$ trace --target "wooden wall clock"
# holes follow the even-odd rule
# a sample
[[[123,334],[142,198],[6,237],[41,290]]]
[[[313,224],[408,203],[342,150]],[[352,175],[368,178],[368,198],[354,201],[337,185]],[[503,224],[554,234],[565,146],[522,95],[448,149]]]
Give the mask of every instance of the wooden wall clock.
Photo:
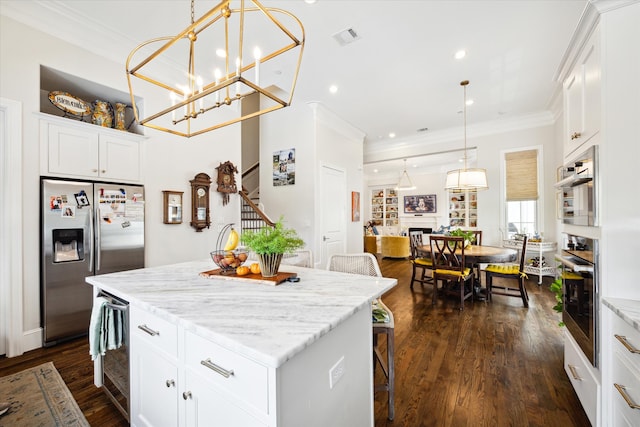
[[[193,180],[190,180],[191,185],[192,217],[190,225],[195,228],[197,232],[201,232],[205,227],[209,228],[211,223],[210,219],[209,200],[209,196],[211,180],[208,174],[202,173],[198,173]]]
[[[217,191],[222,193],[223,199],[223,205],[227,204],[229,200],[229,194],[238,192],[235,177],[235,173],[239,173],[237,169],[230,161],[224,162],[226,163],[222,163],[215,169],[218,171],[217,184]]]

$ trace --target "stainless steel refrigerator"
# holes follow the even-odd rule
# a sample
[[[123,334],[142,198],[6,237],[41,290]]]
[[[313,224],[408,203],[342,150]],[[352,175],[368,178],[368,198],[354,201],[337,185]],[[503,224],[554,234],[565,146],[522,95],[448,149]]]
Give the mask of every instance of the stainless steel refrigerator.
[[[48,346],[88,333],[93,296],[92,287],[84,281],[87,276],[140,268],[144,267],[144,188],[140,186],[84,181],[77,181],[49,178],[41,178],[41,191],[41,321],[43,329],[43,345]]]

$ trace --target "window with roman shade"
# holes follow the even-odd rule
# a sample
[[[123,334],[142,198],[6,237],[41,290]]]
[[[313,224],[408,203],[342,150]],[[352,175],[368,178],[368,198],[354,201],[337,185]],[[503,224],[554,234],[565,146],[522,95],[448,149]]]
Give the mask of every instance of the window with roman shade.
[[[506,173],[506,202],[515,201],[538,200],[538,166],[537,164],[538,150],[527,150],[521,151],[505,153]]]
[[[512,237],[515,233],[532,234],[539,232],[538,209],[538,149],[524,150],[504,153],[505,177],[504,186],[506,217],[505,229],[507,237]]]

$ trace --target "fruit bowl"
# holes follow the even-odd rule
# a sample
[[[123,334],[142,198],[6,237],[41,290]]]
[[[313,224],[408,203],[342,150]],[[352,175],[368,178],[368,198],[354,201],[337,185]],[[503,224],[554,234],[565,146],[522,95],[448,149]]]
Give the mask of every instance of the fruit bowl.
[[[237,267],[241,266],[247,259],[248,255],[248,251],[245,249],[236,249],[232,250],[215,250],[210,253],[212,260],[221,269],[223,274],[231,274],[235,272]]]

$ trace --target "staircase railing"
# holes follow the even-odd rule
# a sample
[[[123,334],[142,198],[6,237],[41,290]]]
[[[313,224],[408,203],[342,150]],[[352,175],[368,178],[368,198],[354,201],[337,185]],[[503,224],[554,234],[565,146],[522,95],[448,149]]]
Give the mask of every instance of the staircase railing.
[[[242,230],[256,230],[266,226],[272,227],[276,225],[251,199],[244,188],[239,193],[242,199],[241,208],[241,226]]]

